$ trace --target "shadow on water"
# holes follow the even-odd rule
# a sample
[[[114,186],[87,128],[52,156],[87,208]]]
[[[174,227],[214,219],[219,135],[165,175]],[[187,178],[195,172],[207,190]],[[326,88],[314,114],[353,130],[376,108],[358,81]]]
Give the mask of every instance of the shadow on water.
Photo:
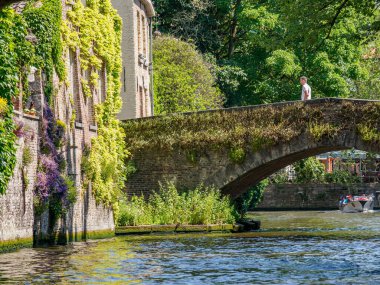
[[[254,218],[262,221],[263,229],[258,232],[235,234],[220,233],[210,234],[181,234],[134,236],[126,236],[95,242],[77,243],[73,245],[34,249],[24,249],[17,252],[0,255],[0,283],[5,284],[183,284],[347,284],[380,284],[380,272],[378,265],[380,254],[376,249],[380,246],[379,229],[380,231],[379,213],[363,214],[349,214],[345,215],[335,212],[253,212]]]

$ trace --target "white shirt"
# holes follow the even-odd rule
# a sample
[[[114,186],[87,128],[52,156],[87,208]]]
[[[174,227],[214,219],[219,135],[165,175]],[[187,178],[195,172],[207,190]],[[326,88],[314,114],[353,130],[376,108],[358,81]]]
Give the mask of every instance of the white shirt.
[[[305,94],[306,90],[307,92],[309,96],[308,95],[308,100],[312,99],[311,98],[311,88],[306,82],[302,87],[301,100],[304,101],[305,99]]]

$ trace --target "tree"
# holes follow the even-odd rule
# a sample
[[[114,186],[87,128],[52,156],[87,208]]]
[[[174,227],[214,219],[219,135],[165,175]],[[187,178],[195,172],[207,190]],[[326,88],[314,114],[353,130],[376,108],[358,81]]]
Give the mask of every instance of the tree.
[[[299,76],[304,75],[308,76],[313,90],[313,97],[369,97],[367,85],[373,86],[377,73],[378,62],[373,60],[364,60],[368,52],[368,45],[370,41],[378,50],[378,41],[373,40],[379,35],[379,0],[328,0],[314,1],[302,0],[290,1],[270,0],[252,1],[230,0],[207,0],[200,10],[197,0],[156,0],[158,15],[168,17],[158,23],[158,28],[186,40],[191,39],[203,53],[211,53],[222,71],[222,75],[218,74],[218,82],[227,99],[226,106],[254,104],[300,99],[298,80]],[[225,78],[229,79],[234,76],[234,72],[226,74],[226,70],[231,71],[239,70],[238,84],[233,80],[233,88]],[[189,23],[195,23],[194,30],[189,29]],[[377,93],[370,98],[379,98]]]
[[[301,160],[295,163],[294,166],[295,171],[296,175],[296,182],[299,183],[322,182],[324,181],[325,170],[324,165],[320,162],[314,157],[309,157],[309,158]]]
[[[209,69],[213,66],[205,61],[203,56],[196,50],[194,45],[169,36],[163,36],[155,39],[153,46],[153,56],[155,69],[154,86],[155,114],[164,114],[220,108],[223,104],[223,96],[216,84],[215,78]]]

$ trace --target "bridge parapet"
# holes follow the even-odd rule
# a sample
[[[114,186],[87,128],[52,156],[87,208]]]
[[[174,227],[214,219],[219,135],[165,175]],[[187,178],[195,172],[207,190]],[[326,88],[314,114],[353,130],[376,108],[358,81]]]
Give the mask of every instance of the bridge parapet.
[[[179,187],[191,188],[202,182],[208,185],[212,184],[223,189],[225,193],[235,196],[244,192],[252,185],[281,168],[300,159],[328,151],[352,148],[380,152],[380,101],[373,101],[327,98],[300,102],[290,102],[216,110],[178,114],[126,121],[125,128],[127,136],[126,142],[132,153],[132,158],[138,170],[129,180],[126,186],[129,193],[147,193],[158,188],[158,181],[171,180],[175,181]]]

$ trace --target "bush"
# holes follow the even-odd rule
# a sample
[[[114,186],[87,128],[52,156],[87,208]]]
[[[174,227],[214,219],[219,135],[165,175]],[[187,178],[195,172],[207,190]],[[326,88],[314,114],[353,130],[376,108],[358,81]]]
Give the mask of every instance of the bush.
[[[153,48],[153,57],[155,69],[154,88],[155,114],[167,114],[179,112],[196,111],[208,109],[214,109],[222,107],[224,98],[216,84],[215,76],[210,72],[210,65],[196,49],[194,45],[169,36],[164,36],[154,39]]]
[[[201,185],[193,190],[187,191],[180,193],[172,182],[169,182],[164,185],[161,185],[159,191],[152,194],[146,199],[143,197],[134,196],[130,199],[125,201],[121,201],[119,215],[117,222],[117,226],[157,224],[165,225],[170,224],[212,224],[233,223],[235,219],[233,215],[235,211],[233,205],[228,197],[222,197],[220,191],[214,188]]]

